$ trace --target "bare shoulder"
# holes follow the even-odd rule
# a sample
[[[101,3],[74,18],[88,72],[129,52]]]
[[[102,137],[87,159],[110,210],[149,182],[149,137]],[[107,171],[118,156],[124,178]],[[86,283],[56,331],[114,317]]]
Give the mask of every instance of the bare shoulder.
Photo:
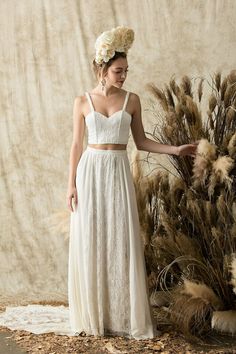
[[[79,97],[79,95],[75,97],[74,102],[75,105],[83,105],[86,100],[86,98],[85,93],[84,95],[80,95]]]
[[[133,92],[130,92],[129,97],[129,99],[130,103],[131,103],[136,106],[138,104],[139,106],[140,102],[140,98],[139,95]]]
[[[132,115],[134,115],[140,111],[141,107],[141,105],[139,95],[133,92],[130,92],[129,97],[129,106],[132,113]]]
[[[74,110],[76,110],[80,115],[84,115],[84,108],[86,105],[86,103],[87,99],[85,94],[83,95],[79,95],[74,98]]]

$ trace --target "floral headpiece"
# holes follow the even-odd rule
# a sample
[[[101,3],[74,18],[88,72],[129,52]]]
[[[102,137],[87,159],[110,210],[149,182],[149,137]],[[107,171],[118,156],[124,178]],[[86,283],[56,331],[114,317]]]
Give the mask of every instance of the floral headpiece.
[[[115,54],[115,52],[123,52],[127,53],[128,50],[131,46],[133,42],[134,38],[134,31],[127,27],[121,26],[116,27],[111,30],[103,32],[97,39],[95,43],[96,54],[95,58],[96,64],[102,64],[102,62],[108,62]]]

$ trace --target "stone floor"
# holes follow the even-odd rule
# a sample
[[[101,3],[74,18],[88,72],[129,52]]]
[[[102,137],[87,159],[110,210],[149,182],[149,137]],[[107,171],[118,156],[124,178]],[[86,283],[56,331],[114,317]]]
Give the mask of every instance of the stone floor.
[[[0,335],[0,354],[26,354],[26,352],[24,352],[17,346],[16,342],[13,339],[12,340],[9,332],[1,332]]]

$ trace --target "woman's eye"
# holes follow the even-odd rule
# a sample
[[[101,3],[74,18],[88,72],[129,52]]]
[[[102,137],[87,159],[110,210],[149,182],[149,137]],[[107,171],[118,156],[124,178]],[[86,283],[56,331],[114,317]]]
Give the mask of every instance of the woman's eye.
[[[118,71],[114,73],[121,74],[122,72],[122,71]],[[126,72],[130,71],[128,70],[124,71]]]

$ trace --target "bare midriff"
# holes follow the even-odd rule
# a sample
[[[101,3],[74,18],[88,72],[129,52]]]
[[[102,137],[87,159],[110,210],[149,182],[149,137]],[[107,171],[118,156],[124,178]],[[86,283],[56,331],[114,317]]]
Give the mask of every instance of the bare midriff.
[[[98,149],[117,150],[125,150],[127,145],[128,144],[88,144],[88,146]]]

